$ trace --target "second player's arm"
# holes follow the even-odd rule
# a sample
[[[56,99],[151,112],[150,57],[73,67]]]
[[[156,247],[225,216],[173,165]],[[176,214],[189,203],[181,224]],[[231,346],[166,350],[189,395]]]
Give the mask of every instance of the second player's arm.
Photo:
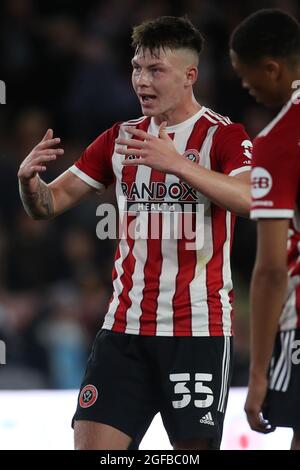
[[[250,293],[251,313],[251,365],[250,376],[252,373],[266,376],[274,345],[274,341],[278,327],[278,322],[283,305],[286,292],[287,282],[287,240],[289,221],[288,219],[263,219],[258,221],[257,228],[257,252],[255,265],[252,277]]]
[[[141,130],[125,127],[126,131],[134,136],[145,140],[127,139],[117,139],[116,143],[128,148],[121,147],[116,150],[120,155],[135,155],[140,158],[133,160],[124,160],[123,164],[128,166],[144,164],[160,171],[171,173],[188,183],[192,187],[200,192],[217,205],[238,215],[248,216],[251,204],[250,179],[250,171],[245,171],[235,176],[231,176],[207,169],[195,163],[183,158],[177,151],[172,141],[165,130],[164,123],[162,123],[159,130],[159,138],[152,136]]]
[[[268,369],[272,354],[280,315],[283,307],[287,284],[287,239],[289,220],[283,219],[263,219],[258,221],[257,251],[256,260],[251,282],[250,297],[251,308],[250,321],[250,350],[251,354],[249,384],[248,392],[245,409],[249,423],[252,429],[265,433],[272,430],[271,424],[261,418],[262,406],[268,389]]]
[[[192,187],[203,194],[215,204],[238,215],[249,216],[251,202],[250,183],[250,171],[245,171],[235,176],[230,176],[207,169],[187,160],[178,161],[178,169],[176,170],[176,176],[185,181]]]

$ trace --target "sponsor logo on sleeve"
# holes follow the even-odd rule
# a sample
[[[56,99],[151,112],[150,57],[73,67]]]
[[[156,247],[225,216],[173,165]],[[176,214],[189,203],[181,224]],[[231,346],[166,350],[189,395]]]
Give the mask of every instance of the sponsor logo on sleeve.
[[[263,197],[267,195],[270,191],[272,187],[272,177],[270,173],[264,168],[260,167],[254,167],[251,173],[251,190],[252,196],[254,199],[258,199]]]

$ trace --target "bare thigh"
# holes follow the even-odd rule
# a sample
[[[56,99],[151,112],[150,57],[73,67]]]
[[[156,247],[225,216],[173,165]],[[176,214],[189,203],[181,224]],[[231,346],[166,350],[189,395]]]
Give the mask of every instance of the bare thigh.
[[[132,440],[129,436],[117,429],[105,424],[91,421],[79,420],[74,422],[74,446],[75,450],[127,450]]]

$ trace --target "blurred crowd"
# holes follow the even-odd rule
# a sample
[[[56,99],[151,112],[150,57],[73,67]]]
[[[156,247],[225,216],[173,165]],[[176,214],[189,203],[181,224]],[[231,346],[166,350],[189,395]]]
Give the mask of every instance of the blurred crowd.
[[[0,79],[6,82],[6,104],[0,107],[0,339],[5,341],[7,349],[6,365],[0,365],[0,388],[77,388],[79,384],[92,341],[103,320],[111,293],[111,271],[115,247],[115,241],[99,241],[96,236],[96,209],[100,202],[115,201],[112,189],[102,196],[95,196],[55,220],[38,222],[30,219],[23,210],[18,194],[17,171],[21,162],[50,126],[60,138],[66,154],[50,167],[43,178],[50,181],[73,164],[83,150],[97,135],[117,121],[139,117],[141,112],[131,86],[131,55],[130,37],[132,27],[144,20],[162,15],[178,15],[187,14],[204,35],[206,42],[200,65],[199,81],[195,90],[198,100],[216,111],[244,124],[252,138],[263,128],[273,115],[256,104],[242,88],[230,65],[228,54],[228,40],[230,32],[248,14],[262,7],[279,7],[300,18],[300,2],[295,0],[268,1],[158,0],[89,0],[74,2],[70,0],[2,0],[0,4]],[[246,385],[249,352],[248,325],[248,290],[255,249],[255,224],[245,219],[239,219],[237,226],[232,260],[235,286],[235,318],[236,340],[234,385]]]

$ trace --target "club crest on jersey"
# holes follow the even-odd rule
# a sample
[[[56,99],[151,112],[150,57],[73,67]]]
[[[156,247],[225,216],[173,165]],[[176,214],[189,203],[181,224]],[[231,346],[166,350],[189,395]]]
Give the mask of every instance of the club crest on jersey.
[[[82,408],[87,408],[93,405],[96,401],[98,397],[98,392],[97,388],[93,385],[89,384],[84,387],[81,391],[79,398],[79,403]]]
[[[199,163],[200,159],[200,155],[199,152],[195,149],[189,149],[185,151],[183,156],[187,159],[196,163]]]
[[[249,140],[244,140],[241,144],[241,145],[243,148],[244,149],[243,154],[245,156],[249,159],[248,160],[243,162],[245,164],[251,164],[252,155],[252,151],[253,145],[251,141]]]

